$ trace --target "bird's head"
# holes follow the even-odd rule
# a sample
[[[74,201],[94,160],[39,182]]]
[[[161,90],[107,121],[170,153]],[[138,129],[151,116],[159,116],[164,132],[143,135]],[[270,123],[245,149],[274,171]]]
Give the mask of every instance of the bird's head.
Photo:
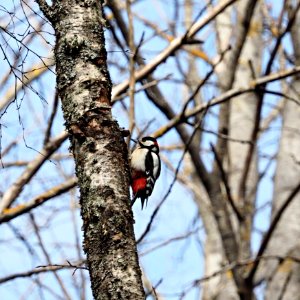
[[[158,153],[159,153],[159,146],[157,140],[155,138],[148,136],[141,138],[138,142],[140,147],[142,148],[146,148],[153,152]]]

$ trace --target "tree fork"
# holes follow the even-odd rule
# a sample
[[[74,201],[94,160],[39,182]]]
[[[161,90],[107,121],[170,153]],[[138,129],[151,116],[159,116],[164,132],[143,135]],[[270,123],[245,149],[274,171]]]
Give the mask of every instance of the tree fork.
[[[56,34],[56,42],[55,53],[58,91],[62,102],[62,106],[67,129],[70,135],[71,147],[75,159],[76,169],[80,190],[81,215],[83,220],[84,244],[90,275],[94,299],[145,299],[138,260],[133,227],[133,216],[129,204],[129,169],[127,148],[120,129],[116,121],[112,118],[111,109],[111,83],[106,63],[106,56],[104,33],[105,21],[103,17],[103,1],[95,0],[68,0],[54,1],[50,8],[44,0],[38,0],[41,9],[52,23]]]

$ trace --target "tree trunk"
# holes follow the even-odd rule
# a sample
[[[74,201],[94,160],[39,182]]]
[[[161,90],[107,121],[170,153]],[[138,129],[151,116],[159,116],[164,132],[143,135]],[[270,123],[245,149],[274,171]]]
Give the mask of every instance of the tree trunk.
[[[300,157],[299,153],[300,145],[300,109],[298,104],[287,101],[285,105],[283,116],[283,128],[278,156],[278,161],[275,178],[274,201],[272,211],[273,216],[283,204],[290,193],[298,185],[300,178]],[[281,299],[288,300],[299,299],[300,291],[300,268],[298,262],[294,262],[288,258],[282,261],[274,260],[267,262],[267,278],[266,299]],[[299,223],[300,217],[300,196],[298,194],[282,215],[280,220],[273,234],[267,254],[278,256],[299,256],[300,225]],[[289,96],[296,97],[296,93],[300,94],[300,82],[298,78],[292,86],[295,92],[291,91]]]
[[[254,93],[248,93],[237,97],[230,102],[229,133],[230,138],[236,141],[228,141],[229,155],[229,180],[231,195],[240,212],[244,215],[244,221],[238,221],[235,215],[232,216],[239,242],[239,259],[242,260],[251,258],[251,244],[250,246],[251,238],[253,213],[255,208],[256,192],[258,181],[258,176],[256,146],[254,146],[254,150],[248,162],[247,161],[250,149],[250,143],[246,143],[241,141],[252,141],[256,118],[257,108],[258,96]],[[239,88],[247,85],[256,76],[261,73],[262,49],[262,34],[263,26],[261,10],[261,5],[257,4],[251,22],[249,33],[243,47],[236,72],[235,77],[234,87]],[[241,2],[237,5],[238,15],[241,15],[245,9],[245,3]],[[246,170],[248,170],[248,174],[244,178]]]
[[[280,146],[278,154],[278,160],[275,177],[274,197],[272,209],[272,215],[276,214],[294,188],[299,184],[300,178],[300,109],[299,105],[287,99],[284,107],[283,116],[283,123]],[[275,260],[269,261],[266,265],[267,275],[266,300],[272,299],[293,300],[299,299],[300,291],[300,267],[299,263],[287,258],[283,260]],[[270,242],[267,254],[278,256],[299,256],[300,224],[300,195],[298,193],[283,214],[274,232]],[[300,65],[300,13],[298,10],[296,21],[293,26],[292,31],[292,40],[295,52],[296,64]],[[298,75],[291,83],[288,95],[293,98],[299,99],[300,89],[300,79]]]
[[[105,25],[102,9],[102,1],[87,0],[83,1],[68,0],[54,1],[53,5],[50,9],[44,1],[40,1],[40,7],[53,24],[57,38],[55,50],[57,79],[57,84],[67,128],[70,135],[71,146],[76,164],[76,173],[79,178],[81,211],[83,220],[84,244],[90,275],[94,299],[144,299],[144,296],[133,228],[133,216],[129,204],[129,171],[127,149],[121,130],[111,114],[111,84],[107,68],[103,29]]]
[[[228,9],[216,18],[216,28],[219,54],[224,53],[234,39],[233,49],[226,53],[222,62],[217,68],[217,72],[219,80],[219,85],[224,91],[234,87],[246,86],[251,79],[251,74],[248,61],[259,60],[255,65],[260,66],[259,43],[261,31],[261,18],[259,14],[259,5],[257,5],[252,15],[247,8],[252,1],[243,1]],[[232,207],[228,204],[228,209],[236,238],[239,245],[235,261],[250,257],[250,241],[252,225],[252,214],[254,205],[256,180],[257,175],[255,155],[253,156],[250,171],[246,185],[246,192],[243,199],[239,199],[239,190],[245,159],[249,150],[249,145],[221,138],[218,143],[219,154],[223,161],[222,165],[226,172],[231,195],[236,206],[244,217],[243,221],[238,221]],[[257,97],[248,93],[246,96],[238,96],[229,103],[224,104],[220,111],[220,125],[230,130],[223,133],[236,140],[251,140],[256,110]],[[226,272],[209,280],[204,284],[203,299],[241,299],[251,298],[251,292],[246,295],[239,295],[238,289],[243,289],[243,285],[237,286],[230,272]],[[216,233],[212,234],[212,221],[208,223],[209,228],[205,248],[205,260],[206,266],[205,275],[212,274],[222,268],[222,263],[227,263],[224,254],[224,250]],[[250,34],[245,38],[244,20],[252,20],[249,30]],[[232,24],[232,16],[235,11],[237,15],[237,24]],[[202,215],[203,220],[208,218]],[[243,210],[246,206],[248,211]],[[240,50],[236,45],[240,45]],[[258,75],[260,70],[256,70]]]

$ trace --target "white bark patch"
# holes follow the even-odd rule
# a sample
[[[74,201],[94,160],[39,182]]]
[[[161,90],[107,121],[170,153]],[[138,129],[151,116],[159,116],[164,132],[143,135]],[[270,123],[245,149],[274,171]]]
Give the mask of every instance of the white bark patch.
[[[131,266],[128,266],[126,270],[126,281],[127,283],[132,282],[132,283],[136,282],[135,272]],[[118,268],[112,268],[112,272],[114,277],[117,278],[121,279],[120,280],[124,279],[124,270],[120,269],[118,265]],[[116,253],[118,254],[114,257],[114,261],[124,261],[124,254],[122,253]]]
[[[87,80],[99,80],[99,78],[103,77],[103,79],[101,80],[105,81],[105,79],[101,73],[99,69],[99,68],[92,64],[89,64],[88,69],[85,62],[81,61],[82,62],[77,63],[75,68],[78,79],[79,82],[83,82]]]
[[[112,173],[112,169],[116,167],[111,165],[111,161],[108,157],[107,149],[104,149],[105,144],[99,144],[99,142],[96,146],[96,152],[92,154],[88,154],[87,161],[88,161],[87,166],[86,174],[90,177],[91,183],[90,181],[90,186],[92,189],[106,186],[110,186],[116,192],[120,195],[123,194],[119,187],[119,179],[116,175],[116,171]],[[98,159],[95,163],[95,156]],[[95,168],[99,172],[95,173]]]

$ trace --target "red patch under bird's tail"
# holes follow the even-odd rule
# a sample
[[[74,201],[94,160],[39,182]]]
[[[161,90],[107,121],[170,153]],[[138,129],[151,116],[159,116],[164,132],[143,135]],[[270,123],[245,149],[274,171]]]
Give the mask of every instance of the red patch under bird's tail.
[[[142,202],[142,210],[143,208],[145,199],[143,198],[145,197],[144,192],[146,188],[147,184],[147,179],[144,175],[143,177],[134,178],[131,184],[133,192],[133,198],[131,204],[132,207],[136,200],[136,199],[140,197]]]
[[[135,195],[140,191],[141,191],[145,189],[147,184],[147,180],[146,177],[139,177],[141,178],[137,178],[133,180],[132,185],[133,194]]]

